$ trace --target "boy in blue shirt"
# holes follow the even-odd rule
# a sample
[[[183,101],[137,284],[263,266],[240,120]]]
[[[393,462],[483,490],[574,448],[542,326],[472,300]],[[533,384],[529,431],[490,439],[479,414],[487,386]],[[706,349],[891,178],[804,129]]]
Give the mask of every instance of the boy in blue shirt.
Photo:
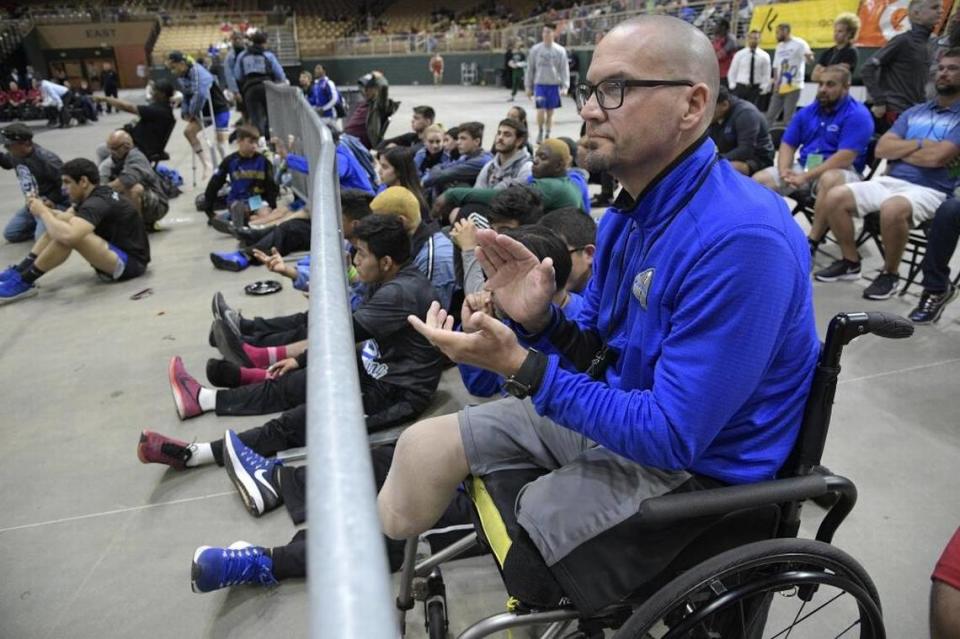
[[[960,154],[960,49],[950,49],[939,61],[935,84],[938,96],[934,99],[907,109],[877,143],[876,156],[889,160],[886,175],[858,184],[849,184],[831,189],[824,198],[825,226],[833,232],[841,249],[842,258],[815,274],[817,281],[859,280],[861,268],[854,235],[853,215],[862,216],[880,210],[881,234],[885,250],[883,271],[863,293],[864,299],[881,300],[894,296],[899,280],[898,270],[910,229],[934,217],[937,209],[952,193],[956,185],[957,171],[950,166]],[[815,228],[811,233],[811,241],[823,236],[814,234]]]

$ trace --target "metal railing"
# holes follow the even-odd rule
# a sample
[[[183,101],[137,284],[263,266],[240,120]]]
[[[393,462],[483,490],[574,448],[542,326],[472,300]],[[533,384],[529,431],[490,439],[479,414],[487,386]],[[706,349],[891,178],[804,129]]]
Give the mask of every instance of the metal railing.
[[[375,486],[359,386],[340,221],[339,188],[332,135],[296,87],[266,83],[270,129],[280,138],[295,137],[294,150],[308,158],[309,174],[293,187],[309,204],[311,215],[309,334],[310,363],[307,376],[307,419],[308,469],[307,510],[310,520],[307,559],[310,637],[355,637],[386,638],[398,636],[383,538],[375,506]]]

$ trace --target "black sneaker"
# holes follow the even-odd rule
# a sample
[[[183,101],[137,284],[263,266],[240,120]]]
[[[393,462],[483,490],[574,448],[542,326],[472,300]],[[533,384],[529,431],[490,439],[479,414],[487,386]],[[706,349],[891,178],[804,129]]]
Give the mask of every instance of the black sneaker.
[[[824,282],[847,281],[853,281],[859,279],[861,275],[861,267],[859,262],[854,262],[844,259],[834,261],[830,266],[815,273],[814,278],[818,281]]]
[[[921,325],[925,325],[937,322],[939,320],[945,306],[957,297],[958,289],[951,284],[948,284],[948,290],[943,293],[934,293],[924,290],[917,306],[909,313],[909,318],[914,324]]]
[[[863,298],[873,300],[883,300],[888,299],[894,295],[898,289],[899,275],[894,273],[881,272],[865,291],[864,289]]]

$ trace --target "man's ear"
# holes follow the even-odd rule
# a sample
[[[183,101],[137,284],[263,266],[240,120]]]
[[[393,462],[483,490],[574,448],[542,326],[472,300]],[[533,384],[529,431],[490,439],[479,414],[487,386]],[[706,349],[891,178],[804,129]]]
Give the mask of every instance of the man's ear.
[[[380,257],[378,261],[379,268],[381,272],[387,272],[391,270],[395,264],[394,259],[390,256]]]
[[[596,246],[593,244],[589,244],[584,246],[583,250],[583,254],[586,259],[592,264],[596,251]]]

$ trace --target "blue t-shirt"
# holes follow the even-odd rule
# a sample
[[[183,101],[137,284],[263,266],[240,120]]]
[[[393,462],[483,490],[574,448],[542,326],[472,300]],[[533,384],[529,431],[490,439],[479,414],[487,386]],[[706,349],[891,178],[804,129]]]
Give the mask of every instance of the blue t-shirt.
[[[934,140],[938,142],[948,141],[960,148],[960,102],[945,108],[938,106],[934,100],[911,107],[903,112],[891,127],[890,132],[905,140]],[[947,167],[920,167],[903,160],[890,161],[887,175],[948,194],[953,191],[956,181]]]
[[[838,103],[836,109],[829,113],[822,109],[817,101],[806,106],[795,114],[782,138],[783,142],[795,148],[799,148],[799,164],[805,167],[808,155],[812,153],[821,154],[825,160],[841,149],[855,151],[857,155],[853,165],[856,171],[862,172],[866,162],[866,152],[868,144],[874,132],[874,119],[865,106],[848,95]]]

